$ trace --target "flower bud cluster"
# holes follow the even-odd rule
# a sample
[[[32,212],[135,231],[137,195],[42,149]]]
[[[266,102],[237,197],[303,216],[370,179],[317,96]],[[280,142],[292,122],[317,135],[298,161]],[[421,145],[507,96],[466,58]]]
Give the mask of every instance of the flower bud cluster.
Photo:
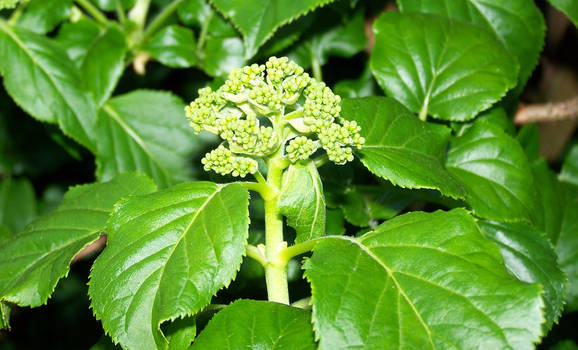
[[[325,84],[310,77],[300,66],[284,57],[280,58],[272,57],[263,65],[256,64],[233,70],[224,85],[215,91],[209,88],[199,89],[199,97],[186,107],[186,113],[192,127],[196,133],[205,130],[220,136],[226,142],[207,154],[203,159],[205,170],[212,170],[223,175],[244,176],[257,171],[257,157],[267,158],[273,154],[280,154],[292,162],[305,161],[321,147],[326,151],[330,160],[339,164],[343,164],[353,159],[353,148],[360,148],[365,140],[359,135],[360,127],[354,122],[345,121],[339,117],[341,99],[330,90]],[[261,125],[265,118],[269,118],[271,126]],[[283,152],[277,153],[280,147],[284,147]]]

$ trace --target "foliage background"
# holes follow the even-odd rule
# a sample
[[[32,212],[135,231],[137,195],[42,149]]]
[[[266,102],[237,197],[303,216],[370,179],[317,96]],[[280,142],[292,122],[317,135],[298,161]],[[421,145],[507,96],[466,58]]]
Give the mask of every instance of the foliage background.
[[[0,87],[0,176],[5,180],[10,173],[13,181],[28,181],[32,185],[31,198],[19,195],[18,204],[29,208],[29,217],[22,218],[22,225],[34,216],[49,212],[56,206],[69,186],[95,181],[95,159],[91,153],[68,138],[54,125],[41,123],[31,118]],[[89,305],[86,283],[93,257],[89,255],[73,264],[69,276],[60,282],[53,296],[43,308],[14,308],[11,317],[12,331],[0,331],[0,349],[19,349],[34,348],[61,349],[66,348],[83,349],[94,345],[102,335],[102,328],[92,315]],[[521,96],[521,101],[526,104],[561,100],[578,95],[578,31],[567,18],[544,1],[536,1],[546,19],[548,29],[546,41],[539,63]],[[168,90],[188,102],[194,98],[198,88],[215,81],[213,77],[199,67],[177,68],[152,60],[147,63],[145,75],[137,74],[131,66],[126,68],[113,95],[118,95],[138,89]],[[342,81],[356,79],[365,73],[372,42],[369,36],[369,43],[352,39],[361,48],[348,48],[353,54],[341,54],[338,49],[327,49],[327,54],[321,54],[324,80],[342,94],[357,87],[355,83]],[[539,152],[548,159],[550,165],[557,173],[564,157],[572,145],[578,144],[575,119],[570,121],[541,123],[536,127],[522,127],[526,131],[520,135],[533,135],[539,129]],[[261,272],[256,264],[245,263],[240,276],[231,288],[220,292],[217,298],[224,303],[240,297],[246,298],[265,299],[266,294]],[[546,349],[567,338],[578,343],[575,327],[578,322],[578,312],[566,313],[539,347]],[[303,53],[302,43],[335,24],[330,19],[316,27],[311,27],[312,15],[303,18],[296,24],[311,30],[298,31],[301,39],[279,52],[299,60]],[[368,28],[375,17],[385,9],[391,9],[395,6],[387,1],[367,1],[362,20]],[[204,151],[213,147],[213,140],[205,139],[198,147],[191,161],[194,176],[199,179],[214,177],[199,170],[199,161]],[[293,294],[307,296],[309,286],[300,277],[297,266],[293,266],[292,282]],[[152,3],[151,13],[158,13],[170,1],[156,0]],[[199,25],[193,20],[186,22],[181,16],[180,24],[199,32]],[[375,94],[383,94],[374,83],[359,85]],[[416,203],[413,208],[436,210],[436,205]],[[255,205],[251,209],[257,216],[263,209]],[[347,232],[356,232],[356,226],[346,224]],[[1,202],[0,209],[8,213],[6,202]],[[47,35],[56,37],[59,29],[53,29]],[[264,58],[268,49],[275,51],[266,45],[261,52]],[[282,30],[273,40],[282,39],[285,34]],[[169,22],[179,23],[179,17],[173,16]],[[516,106],[512,105],[510,115],[516,115]],[[207,43],[217,42],[216,33]],[[5,9],[0,15],[6,17],[9,13]],[[367,183],[371,184],[372,178],[367,175]]]

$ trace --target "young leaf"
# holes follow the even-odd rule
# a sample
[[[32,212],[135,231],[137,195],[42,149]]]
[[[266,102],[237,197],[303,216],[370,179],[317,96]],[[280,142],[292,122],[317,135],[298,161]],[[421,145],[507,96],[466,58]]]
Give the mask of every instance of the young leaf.
[[[189,178],[191,174],[189,157],[199,143],[198,139],[184,120],[184,103],[177,97],[167,92],[143,90],[137,90],[127,94],[116,97],[106,102],[100,113],[97,125],[98,144],[97,165],[97,175],[102,180],[107,180],[122,172],[138,170],[151,176],[159,186],[163,188]]]
[[[578,27],[578,3],[573,0],[548,0],[551,4],[559,10],[566,14],[571,20],[576,27]]]
[[[187,68],[195,65],[197,60],[196,51],[196,44],[192,30],[176,25],[172,25],[164,28],[156,34],[144,48],[148,52],[158,61],[167,66],[174,68]]]
[[[506,271],[499,250],[481,234],[473,219],[462,208],[447,212],[424,213],[416,211],[390,220],[358,239],[347,237],[325,238],[318,243],[311,258],[305,262],[306,276],[311,283],[314,328],[320,340],[318,349],[367,348],[465,349],[531,349],[540,336],[542,313],[541,287],[520,282]]]
[[[161,324],[166,321],[192,315],[208,305],[213,295],[233,279],[241,263],[248,234],[248,192],[238,184],[220,185],[207,182],[181,184],[153,194],[130,198],[117,206],[108,224],[108,246],[97,259],[92,270],[89,289],[94,313],[115,342],[120,342],[125,348],[146,349],[166,349],[169,343],[160,330]]]
[[[374,30],[376,43],[371,55],[371,68],[379,84],[387,93],[424,118],[428,115],[438,119],[460,121],[471,119],[504,96],[506,92],[516,84],[518,70],[516,61],[497,40],[492,34],[476,26],[450,20],[440,16],[424,14],[405,14],[386,12],[374,23]]]
[[[485,236],[496,243],[500,249],[508,270],[521,281],[528,283],[540,283],[544,288],[544,298],[546,322],[543,326],[547,332],[560,316],[563,306],[565,291],[566,278],[558,266],[556,254],[551,244],[544,233],[529,225],[520,223],[503,223],[481,220],[478,224]]]
[[[559,180],[565,182],[578,186],[578,145],[574,145],[566,156],[563,163],[561,171],[559,175]]]
[[[25,230],[0,244],[0,301],[5,300],[24,306],[38,306],[44,304],[52,293],[59,279],[67,275],[71,259],[87,245],[97,240],[104,228],[114,204],[121,198],[135,194],[149,193],[155,190],[155,186],[150,179],[140,174],[123,174],[111,181],[74,187],[68,191],[59,207],[52,213],[37,219],[27,226]]]
[[[230,19],[243,36],[244,40],[245,52],[245,58],[249,59],[257,53],[258,48],[264,44],[277,30],[280,27],[319,7],[326,5],[335,0],[223,0],[209,0],[225,17]]]
[[[218,349],[222,350],[245,349],[292,349],[297,350],[316,349],[311,325],[310,312],[302,309],[271,302],[247,300],[238,300],[215,315],[195,341],[190,350],[205,349]]]
[[[515,57],[520,65],[519,88],[521,90],[530,76],[536,65],[544,42],[545,32],[545,23],[540,11],[533,0],[454,0],[450,1],[444,0],[430,0],[426,1],[416,0],[397,0],[403,12],[425,12],[438,14],[481,26],[494,34]]]
[[[464,190],[461,185],[442,165],[443,157],[450,132],[447,127],[421,122],[400,104],[391,98],[373,97],[355,99],[343,99],[341,116],[348,120],[355,120],[361,127],[361,134],[367,140],[359,152],[363,164],[373,173],[390,181],[396,185],[408,188],[426,188],[439,190],[444,195],[456,198],[464,197]]]
[[[15,179],[8,177],[0,181],[0,225],[4,226],[10,232],[15,234],[21,231],[37,214],[37,207],[36,198],[33,187],[29,180],[25,178],[19,179]]]
[[[62,48],[55,44],[51,39],[23,29],[10,27],[5,22],[0,20],[0,72],[3,76],[5,88],[13,99],[27,112],[39,120],[59,124],[63,132],[91,150],[95,152],[95,141],[94,129],[96,118],[96,113],[94,104],[90,98],[88,92],[83,89],[79,72]]]
[[[318,172],[314,162],[309,161],[306,165],[297,164],[292,164],[284,173],[282,181],[282,185],[279,197],[279,207],[281,214],[287,217],[287,224],[297,231],[296,243],[305,241],[325,235],[326,217],[326,212],[325,201],[322,183]]]
[[[72,0],[44,0],[42,1],[32,1],[26,8],[26,9],[18,19],[17,24],[21,27],[26,28],[36,33],[45,34],[54,29],[58,24],[69,16],[72,5]]]
[[[450,172],[460,179],[467,189],[466,201],[477,216],[493,220],[508,221],[523,221],[534,222],[539,209],[536,190],[533,182],[531,170],[524,153],[522,149],[515,139],[506,134],[498,127],[487,122],[477,122],[462,135],[453,139],[448,152],[446,166]]]

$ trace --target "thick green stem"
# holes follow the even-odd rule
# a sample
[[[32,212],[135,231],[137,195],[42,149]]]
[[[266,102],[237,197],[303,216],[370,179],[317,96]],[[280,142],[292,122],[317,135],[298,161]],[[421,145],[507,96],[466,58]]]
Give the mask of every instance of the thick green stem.
[[[81,7],[93,17],[94,19],[103,24],[107,24],[107,19],[105,15],[96,7],[88,0],[75,0],[77,4]]]
[[[115,5],[118,19],[123,26],[126,24],[126,18],[124,10],[122,5],[121,0],[115,0]]]
[[[197,56],[202,58],[203,57],[203,53],[204,47],[207,37],[210,24],[214,15],[213,11],[211,10],[202,25],[200,33],[197,42]]]
[[[144,28],[144,24],[145,24],[149,9],[151,0],[138,0],[134,6],[129,13],[128,18],[136,24],[140,32]]]
[[[419,119],[426,122],[428,113],[428,108],[427,104],[424,104],[422,108],[419,113]]]
[[[314,78],[319,81],[322,81],[322,72],[321,65],[318,59],[315,55],[312,54],[312,70]]]
[[[278,194],[265,200],[265,226],[266,234],[265,257],[267,261],[265,268],[265,274],[269,301],[280,302],[278,303],[289,304],[289,300],[287,276],[287,261],[280,259],[280,253],[286,246],[283,235],[283,223],[282,216],[279,211],[278,200]],[[281,186],[282,174],[285,167],[281,158],[273,158],[269,160],[267,182],[270,187],[278,190]]]

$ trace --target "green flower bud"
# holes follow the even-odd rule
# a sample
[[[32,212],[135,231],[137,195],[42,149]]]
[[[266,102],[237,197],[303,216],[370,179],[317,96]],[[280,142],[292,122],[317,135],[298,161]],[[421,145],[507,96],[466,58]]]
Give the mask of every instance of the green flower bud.
[[[294,163],[300,160],[305,160],[309,158],[317,149],[317,148],[312,140],[304,136],[300,136],[291,140],[288,144],[285,149],[286,154],[290,161]]]

